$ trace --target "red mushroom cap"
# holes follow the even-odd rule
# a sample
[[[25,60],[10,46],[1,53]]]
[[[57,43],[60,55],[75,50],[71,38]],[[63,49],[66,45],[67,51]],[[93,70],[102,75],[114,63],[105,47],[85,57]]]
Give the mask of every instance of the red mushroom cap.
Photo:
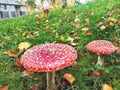
[[[77,53],[75,49],[71,46],[64,44],[51,43],[47,44],[44,44],[36,46],[33,47],[29,49],[25,52],[24,53],[21,57],[21,62],[24,67],[29,70],[39,72],[46,72],[55,71],[60,69],[64,69],[63,68],[68,66],[72,64],[77,57]]]
[[[43,7],[42,8],[43,11],[48,11],[54,8],[51,6],[45,6]]]
[[[116,49],[114,45],[110,42],[105,40],[95,40],[87,44],[87,46],[86,46],[88,50],[89,50],[95,53],[100,54],[109,54],[113,53]]]

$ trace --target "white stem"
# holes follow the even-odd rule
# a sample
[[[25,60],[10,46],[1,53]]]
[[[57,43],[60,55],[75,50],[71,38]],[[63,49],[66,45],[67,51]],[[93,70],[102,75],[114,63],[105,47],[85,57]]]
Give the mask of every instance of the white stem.
[[[57,90],[56,87],[57,89],[55,82],[55,72],[47,72],[46,74],[47,82],[47,86],[46,90]]]
[[[98,60],[96,64],[98,64],[102,66],[104,63],[104,57],[103,59],[102,55],[98,54]]]

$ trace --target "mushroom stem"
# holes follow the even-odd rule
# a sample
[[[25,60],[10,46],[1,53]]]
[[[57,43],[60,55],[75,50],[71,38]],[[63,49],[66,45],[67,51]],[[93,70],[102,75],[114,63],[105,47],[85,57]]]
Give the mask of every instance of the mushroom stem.
[[[104,59],[102,55],[98,54],[98,60],[96,64],[99,65],[101,65],[101,67],[104,63]]]
[[[55,83],[55,72],[54,71],[52,72],[47,72],[47,76],[46,74],[47,80],[47,86],[46,90],[57,90],[57,87]]]

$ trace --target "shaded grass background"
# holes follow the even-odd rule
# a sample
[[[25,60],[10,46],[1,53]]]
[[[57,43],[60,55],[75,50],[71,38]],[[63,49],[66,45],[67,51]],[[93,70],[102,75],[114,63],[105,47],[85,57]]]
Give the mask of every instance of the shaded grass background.
[[[114,23],[114,26],[110,26],[104,30],[102,32],[97,25],[99,21],[102,21],[105,25],[108,21],[107,22],[108,17],[108,13],[113,10],[114,11],[113,16],[115,18],[120,21],[120,1],[118,0],[100,0],[100,1],[89,3],[85,5],[76,6],[71,8],[62,9],[56,10],[51,11],[48,18],[41,18],[39,19],[34,17],[36,14],[28,15],[22,17],[4,20],[0,21],[0,86],[7,85],[9,85],[9,90],[29,90],[30,87],[36,83],[41,82],[40,80],[34,80],[34,78],[38,78],[43,75],[45,74],[43,73],[33,73],[30,78],[22,77],[23,74],[22,74],[18,68],[13,68],[14,63],[17,58],[20,58],[20,56],[16,58],[12,58],[7,55],[5,55],[1,52],[7,51],[13,49],[17,52],[18,50],[18,45],[19,43],[24,41],[32,43],[31,47],[35,45],[43,44],[47,42],[53,42],[55,41],[59,43],[63,43],[70,44],[66,41],[62,41],[60,38],[56,38],[56,31],[59,35],[59,36],[63,36],[66,38],[71,35],[72,32],[77,32],[80,38],[77,46],[74,46],[81,57],[77,59],[79,66],[75,67],[69,67],[59,71],[57,71],[57,74],[59,78],[60,81],[61,79],[63,74],[66,73],[71,73],[74,77],[75,75],[76,81],[72,84],[77,86],[76,90],[99,90],[104,83],[109,83],[113,86],[114,90],[119,90],[120,88],[120,71],[119,73],[120,67],[119,63],[120,61],[120,56],[115,53],[111,55],[106,55],[105,58],[105,74],[99,77],[99,76],[92,77],[88,77],[88,72],[91,70],[97,70],[102,67],[95,66],[95,64],[97,60],[97,55],[88,51],[85,46],[89,42],[93,40],[99,39],[103,39],[108,40],[114,43],[114,37],[115,35],[118,39],[118,46],[119,48],[120,30],[120,26],[116,23]],[[27,33],[39,32],[39,36],[35,36],[31,38],[27,38],[22,34],[26,32]],[[87,27],[88,27],[93,34],[91,35],[84,35],[82,29],[82,28]],[[77,28],[74,27],[70,24],[73,23],[77,16],[80,20],[79,27]],[[87,26],[85,23],[85,18],[89,18],[91,24]],[[86,52],[90,54],[91,55],[85,56],[81,56]],[[66,89],[72,86],[67,86]],[[42,15],[41,13],[37,13],[40,15]],[[39,21],[39,24],[35,23]],[[46,30],[50,30],[47,33]],[[117,64],[115,63],[113,62],[117,62]],[[90,84],[95,83],[92,85]]]

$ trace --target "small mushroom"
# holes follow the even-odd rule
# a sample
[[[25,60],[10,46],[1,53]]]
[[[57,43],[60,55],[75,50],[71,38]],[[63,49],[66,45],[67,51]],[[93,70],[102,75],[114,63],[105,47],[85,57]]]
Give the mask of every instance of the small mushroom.
[[[44,44],[36,46],[33,47],[27,50],[24,53],[21,57],[21,63],[24,67],[25,68],[31,71],[40,72],[47,72],[47,76],[46,74],[47,80],[47,86],[46,90],[57,90],[57,87],[55,83],[55,71],[62,69],[69,66],[74,62],[77,57],[77,53],[75,49],[71,46],[65,44],[51,43],[47,43],[49,44]]]
[[[54,8],[51,6],[44,6],[46,7],[42,7],[43,12],[48,16],[49,11]]]
[[[95,40],[90,42],[89,42],[86,47],[87,49],[93,52],[98,54],[98,59],[97,64],[101,65],[101,67],[104,63],[104,58],[101,56],[105,54],[110,54],[114,52],[116,49],[114,45],[110,42],[105,40]]]

